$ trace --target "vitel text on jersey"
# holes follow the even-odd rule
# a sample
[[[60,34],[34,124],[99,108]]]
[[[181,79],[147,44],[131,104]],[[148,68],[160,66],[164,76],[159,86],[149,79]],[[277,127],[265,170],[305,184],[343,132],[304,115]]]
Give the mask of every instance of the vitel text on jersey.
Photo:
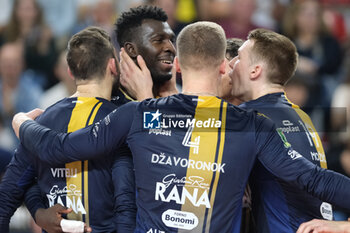
[[[78,172],[76,168],[51,168],[51,173],[54,178],[58,178],[71,177],[77,177],[77,174]]]

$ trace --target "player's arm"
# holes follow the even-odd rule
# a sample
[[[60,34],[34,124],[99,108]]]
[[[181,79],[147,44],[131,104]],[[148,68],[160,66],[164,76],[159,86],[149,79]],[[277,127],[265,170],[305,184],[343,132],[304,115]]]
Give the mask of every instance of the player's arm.
[[[25,149],[20,146],[15,152],[13,157],[4,175],[0,184],[0,232],[8,232],[10,219],[13,215],[17,208],[23,203],[24,199],[24,195],[29,186],[34,182],[36,174],[32,166],[29,158],[24,156],[20,156],[21,152],[22,154]]]
[[[36,155],[42,160],[52,165],[66,163],[74,161],[87,160],[112,154],[111,152],[118,148],[126,138],[132,124],[134,111],[137,103],[130,102],[114,111],[98,122],[87,127],[68,134],[63,133],[59,133],[53,130],[46,128],[31,120],[27,120],[24,122],[18,121],[18,117],[22,118],[23,115],[16,114],[13,121],[14,128],[19,126],[19,137],[22,143],[25,147]]]
[[[26,192],[24,196],[24,202],[28,210],[32,216],[34,220],[36,220],[35,215],[38,209],[43,208],[45,208],[44,200],[42,198],[41,191],[39,185],[35,182]],[[38,224],[38,225],[42,227],[42,226]]]
[[[265,167],[273,174],[279,178],[288,182],[292,182],[298,185],[302,189],[317,197],[322,200],[345,208],[350,210],[350,179],[338,173],[318,167],[306,159],[294,150],[286,140],[282,141],[283,135],[279,135],[275,129],[274,125],[270,120],[264,119],[258,127],[256,140],[257,138],[258,152],[258,158]]]
[[[126,145],[118,149],[118,154],[115,159],[112,169],[112,176],[114,187],[115,212],[114,219],[116,227],[117,232],[121,232],[130,233],[134,232],[136,225],[136,205],[135,182],[133,164],[131,152]]]

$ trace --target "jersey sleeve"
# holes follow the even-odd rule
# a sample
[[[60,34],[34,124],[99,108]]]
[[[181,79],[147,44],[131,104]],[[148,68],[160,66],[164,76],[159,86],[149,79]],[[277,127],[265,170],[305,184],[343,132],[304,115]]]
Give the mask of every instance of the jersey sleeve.
[[[28,210],[32,216],[35,221],[35,214],[38,209],[41,208],[46,208],[44,204],[44,200],[42,199],[41,192],[39,185],[35,182],[26,192],[24,198],[24,202]]]
[[[111,151],[115,151],[125,140],[132,124],[136,103],[131,102],[123,106],[112,112],[100,121],[87,127],[68,134],[66,133],[60,133],[40,125],[33,121],[25,121],[20,128],[20,139],[23,145],[30,151],[44,161],[51,165],[67,163],[74,161],[87,160],[93,159],[101,156],[114,154]]]
[[[112,176],[114,187],[114,197],[115,203],[114,220],[116,227],[117,232],[130,232],[130,233],[134,232],[136,225],[136,205],[135,182],[133,166],[131,152],[126,144],[118,150],[118,154],[115,158],[114,163],[112,169]]]
[[[13,215],[17,208],[22,204],[24,199],[24,195],[26,191],[35,180],[36,174],[34,168],[32,167],[30,158],[25,155],[26,151],[23,147],[19,146],[16,150],[12,159],[4,175],[0,184],[0,232],[8,232],[10,219]]]
[[[345,208],[350,210],[350,179],[333,171],[324,169],[317,166],[306,159],[291,147],[281,132],[277,132],[273,123],[269,120],[266,119],[259,122],[256,138],[257,146],[258,158],[265,168],[271,172],[275,176],[288,182],[292,182],[299,186],[302,189],[308,192],[312,195],[322,200]]]

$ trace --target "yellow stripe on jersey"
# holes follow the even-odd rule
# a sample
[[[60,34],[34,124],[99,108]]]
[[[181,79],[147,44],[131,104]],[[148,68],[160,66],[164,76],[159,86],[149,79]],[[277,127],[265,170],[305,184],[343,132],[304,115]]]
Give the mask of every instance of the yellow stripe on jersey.
[[[196,215],[198,219],[198,226],[190,232],[202,232],[205,224],[206,224],[205,219],[207,209],[211,212],[215,197],[215,190],[217,186],[217,179],[219,179],[219,173],[214,168],[218,166],[210,166],[217,163],[222,159],[223,145],[220,144],[220,152],[216,162],[217,144],[219,137],[219,127],[215,127],[207,128],[196,125],[197,122],[205,122],[206,121],[215,122],[220,120],[220,116],[221,100],[215,97],[199,96],[194,118],[196,122],[192,132],[190,145],[189,162],[193,164],[187,168],[186,183],[182,190],[193,200],[186,199],[181,209],[183,211],[190,212]],[[212,185],[214,173],[216,173],[215,179]],[[209,201],[210,191],[212,191],[211,197]],[[177,231],[182,233],[182,230]],[[212,189],[209,188],[213,185]]]
[[[88,190],[88,160],[85,160],[84,163],[84,199],[85,209],[88,210],[89,210]],[[88,125],[90,125],[93,123],[98,111],[102,104],[100,101],[94,109],[93,112],[90,117]],[[85,222],[89,227],[89,211],[87,211],[85,217]]]
[[[323,168],[327,168],[327,163],[325,153],[323,148],[322,143],[318,134],[310,118],[304,111],[300,109],[298,105],[293,104],[286,96],[286,94],[285,93],[285,97],[287,100],[292,106],[292,107],[296,112],[299,116],[302,121],[301,124],[304,129],[304,131],[309,140],[311,146],[312,142],[318,153],[318,154],[320,161],[320,166]]]
[[[84,197],[84,204],[86,212],[85,217],[85,222],[88,227],[89,225],[89,211],[88,188],[88,160],[84,160],[86,161],[83,161],[84,165]]]
[[[125,91],[120,88],[119,89],[125,97],[127,99],[131,101],[138,101],[134,99],[128,95]]]
[[[68,192],[66,200],[66,204],[68,208],[72,208],[74,210],[67,215],[68,219],[72,219],[76,220],[85,221],[87,225],[89,225],[88,202],[88,161],[75,161],[77,162],[67,163],[66,168],[70,171],[76,171],[74,176],[66,177],[66,183]],[[98,99],[89,97],[78,97],[76,104],[72,112],[70,120],[68,127],[67,132],[72,132],[85,127],[88,124],[92,124],[97,113],[102,104]],[[83,220],[83,214],[85,214],[85,220]],[[84,194],[84,200],[82,198]]]
[[[222,125],[221,123],[220,140],[219,149],[217,161],[218,164],[221,164],[222,162],[223,153],[225,140],[225,131],[226,121],[227,103],[223,101],[222,114],[221,119]],[[213,184],[212,191],[210,199],[210,203],[211,207],[208,211],[206,226],[205,233],[209,233],[211,220],[212,213],[216,194],[220,173],[220,172],[221,171],[217,170],[215,175],[215,179]]]

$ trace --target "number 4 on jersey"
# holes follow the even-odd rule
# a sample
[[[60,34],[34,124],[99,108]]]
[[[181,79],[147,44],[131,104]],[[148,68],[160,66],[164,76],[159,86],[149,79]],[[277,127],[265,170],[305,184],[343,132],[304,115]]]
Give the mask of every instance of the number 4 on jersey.
[[[182,146],[183,145],[187,147],[191,147],[193,148],[193,152],[194,154],[198,154],[199,152],[200,136],[197,136],[191,143],[191,138],[193,130],[193,126],[190,126],[188,129],[182,142]]]

